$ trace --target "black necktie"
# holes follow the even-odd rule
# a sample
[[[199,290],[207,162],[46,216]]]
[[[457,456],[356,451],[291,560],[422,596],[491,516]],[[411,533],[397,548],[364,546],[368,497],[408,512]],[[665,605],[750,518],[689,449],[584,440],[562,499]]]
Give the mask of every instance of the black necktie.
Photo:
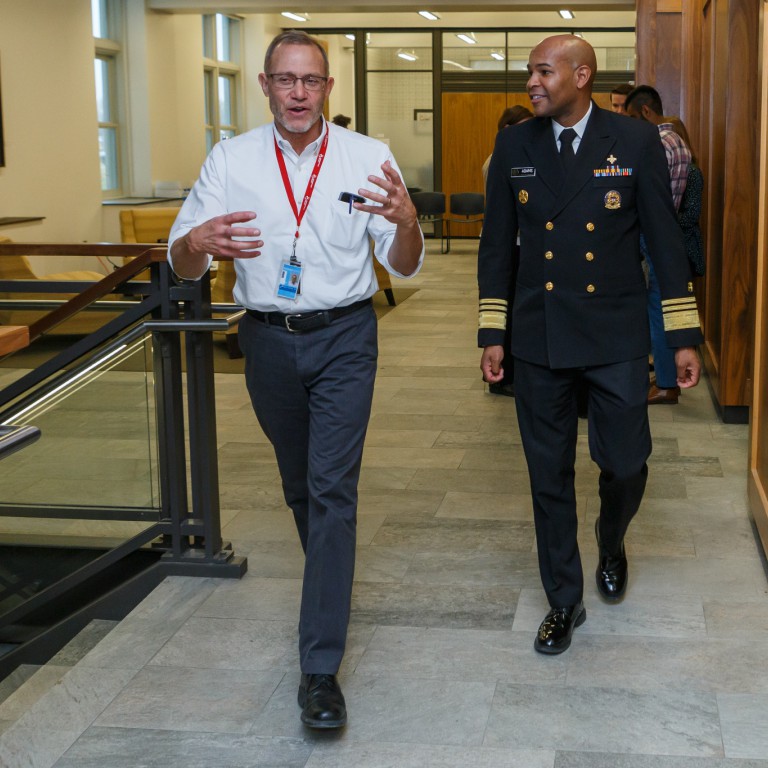
[[[573,128],[564,128],[560,134],[560,155],[563,167],[567,175],[571,170],[575,161],[575,154],[573,146],[573,142],[577,135]]]

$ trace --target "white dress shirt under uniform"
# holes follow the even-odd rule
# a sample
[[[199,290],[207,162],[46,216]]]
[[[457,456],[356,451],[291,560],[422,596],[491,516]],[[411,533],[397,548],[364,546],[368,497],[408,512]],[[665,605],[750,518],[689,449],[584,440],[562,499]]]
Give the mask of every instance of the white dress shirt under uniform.
[[[378,288],[370,254],[370,237],[375,245],[375,256],[392,275],[402,276],[388,264],[388,254],[397,227],[381,216],[358,211],[338,199],[341,192],[356,193],[360,187],[380,191],[367,178],[370,174],[383,177],[381,166],[387,159],[400,173],[386,144],[324,121],[330,130],[326,154],[307,210],[301,224],[295,255],[303,267],[301,292],[296,301],[276,296],[282,265],[290,260],[297,222],[285,190],[274,148],[275,137],[283,154],[297,209],[299,211],[323,135],[299,156],[270,123],[215,145],[205,162],[199,178],[181,208],[169,236],[169,253],[174,240],[213,217],[239,211],[256,211],[256,219],[236,226],[259,227],[264,244],[259,257],[235,260],[237,278],[234,296],[236,302],[250,309],[296,313],[344,306],[372,296]],[[422,245],[419,269],[425,253]]]

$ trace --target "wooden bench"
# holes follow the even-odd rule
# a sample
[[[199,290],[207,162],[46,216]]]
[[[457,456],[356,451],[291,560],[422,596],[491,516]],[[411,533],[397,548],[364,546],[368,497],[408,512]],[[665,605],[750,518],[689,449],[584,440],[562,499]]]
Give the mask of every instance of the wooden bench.
[[[30,341],[29,330],[29,326],[0,326],[0,356],[6,355],[28,346]]]

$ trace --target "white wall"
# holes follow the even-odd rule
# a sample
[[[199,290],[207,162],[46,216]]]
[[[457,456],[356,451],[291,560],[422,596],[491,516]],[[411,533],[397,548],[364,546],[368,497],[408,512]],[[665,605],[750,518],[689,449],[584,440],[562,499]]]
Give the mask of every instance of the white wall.
[[[6,166],[0,169],[0,216],[45,216],[42,223],[2,227],[0,234],[19,241],[38,242],[75,242],[99,239],[101,227],[101,200],[90,5],[89,0],[36,0],[32,2],[0,0],[0,92],[2,100]],[[82,260],[69,260],[64,267],[81,268]],[[47,261],[39,260],[42,270],[52,272]]]
[[[45,216],[43,222],[1,227],[0,234],[19,242],[90,242],[119,241],[118,206],[103,206],[100,185],[90,0],[0,0],[0,93],[2,97],[6,166],[0,169],[0,216]],[[188,186],[197,178],[205,153],[201,15],[143,12],[143,4],[130,0],[127,17],[129,91],[131,104],[126,140],[133,149],[125,192],[136,196],[150,195],[155,181],[180,181]],[[243,112],[247,129],[271,120],[267,99],[263,96],[257,78],[269,40],[280,31],[265,15],[245,17]],[[77,268],[101,269],[92,259],[37,258],[32,262],[37,275]]]

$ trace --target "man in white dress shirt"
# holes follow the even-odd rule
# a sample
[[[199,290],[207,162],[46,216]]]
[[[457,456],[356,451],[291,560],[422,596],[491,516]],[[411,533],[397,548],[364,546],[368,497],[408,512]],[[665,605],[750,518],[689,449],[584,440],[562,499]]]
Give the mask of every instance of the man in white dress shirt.
[[[179,214],[169,237],[169,255],[175,273],[182,278],[201,278],[214,256],[234,257],[237,276],[234,299],[248,309],[238,331],[246,362],[246,381],[257,419],[275,449],[286,503],[292,510],[306,558],[299,628],[301,721],[312,728],[339,728],[347,722],[346,705],[336,676],[344,653],[354,572],[357,490],[364,440],[370,413],[377,359],[377,326],[371,298],[378,287],[369,250],[373,240],[375,256],[391,274],[404,278],[417,272],[424,257],[424,244],[416,213],[389,149],[383,143],[325,122],[321,111],[333,85],[324,48],[304,32],[288,31],[277,36],[269,46],[260,80],[275,122],[215,145]]]

